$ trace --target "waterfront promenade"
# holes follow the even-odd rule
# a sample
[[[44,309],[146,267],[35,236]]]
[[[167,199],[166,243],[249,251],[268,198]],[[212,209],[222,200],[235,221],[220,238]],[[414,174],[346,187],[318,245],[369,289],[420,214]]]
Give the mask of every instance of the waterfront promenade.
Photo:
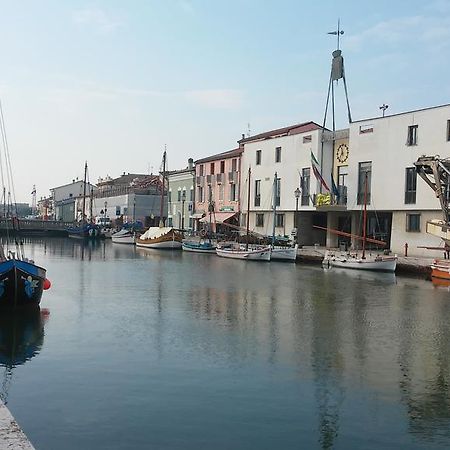
[[[0,399],[0,450],[34,450],[34,448],[8,409]]]

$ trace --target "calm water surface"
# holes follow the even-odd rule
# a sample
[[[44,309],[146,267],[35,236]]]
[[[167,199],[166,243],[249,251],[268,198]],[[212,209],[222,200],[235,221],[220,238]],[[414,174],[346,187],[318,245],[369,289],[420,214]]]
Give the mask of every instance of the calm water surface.
[[[410,449],[450,449],[450,292],[425,281],[391,276],[338,271],[300,265],[233,261],[207,255],[139,249],[103,242],[94,246],[68,240],[50,239],[27,242],[28,255],[47,268],[54,287],[43,296],[41,314],[0,319],[1,395],[37,449]]]

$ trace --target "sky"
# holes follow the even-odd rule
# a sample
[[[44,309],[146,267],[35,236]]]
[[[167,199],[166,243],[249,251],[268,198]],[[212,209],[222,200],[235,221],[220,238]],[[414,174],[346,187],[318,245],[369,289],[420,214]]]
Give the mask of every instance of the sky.
[[[90,181],[109,175],[115,178],[124,172],[141,173],[158,172],[166,145],[169,170],[184,168],[189,157],[196,159],[235,148],[243,132],[253,134],[309,120],[322,123],[330,71],[331,53],[336,47],[336,38],[326,33],[336,29],[338,17],[344,32],[341,41],[353,120],[381,115],[379,105],[389,104],[388,114],[450,103],[450,59],[450,0],[407,1],[381,0],[374,2],[349,1],[253,0],[166,0],[94,1],[48,0],[15,2],[0,0],[0,93],[13,169],[17,201],[31,203],[31,189],[35,184],[38,199],[49,194],[49,189],[83,177],[84,161],[88,160]],[[338,89],[338,126],[347,127],[342,89]]]

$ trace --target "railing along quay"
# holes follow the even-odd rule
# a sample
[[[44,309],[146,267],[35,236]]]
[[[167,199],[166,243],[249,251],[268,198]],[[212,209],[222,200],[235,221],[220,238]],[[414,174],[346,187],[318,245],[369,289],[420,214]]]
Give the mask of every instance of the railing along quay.
[[[8,231],[19,230],[24,234],[37,234],[60,235],[67,235],[67,228],[73,226],[73,222],[58,221],[50,220],[9,219],[2,218],[0,221],[0,233],[4,234]]]

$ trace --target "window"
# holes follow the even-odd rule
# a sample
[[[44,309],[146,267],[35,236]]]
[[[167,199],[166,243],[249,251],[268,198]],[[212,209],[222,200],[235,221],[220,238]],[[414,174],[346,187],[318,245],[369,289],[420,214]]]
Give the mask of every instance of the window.
[[[261,165],[261,160],[262,152],[261,150],[257,150],[256,153],[256,165]]]
[[[191,229],[192,231],[193,227],[193,223],[194,219],[191,217],[189,217],[189,229]]]
[[[346,186],[346,178],[348,174],[348,166],[339,166],[338,169],[338,186]]]
[[[234,184],[230,184],[230,201],[236,201],[236,184],[232,183]]]
[[[366,198],[366,204],[370,204],[371,200],[371,172],[372,162],[359,162],[358,181],[358,187],[357,200],[357,204],[364,204],[364,198]]]
[[[232,160],[232,172],[237,172],[237,159],[235,158],[233,159]]]
[[[278,227],[284,227],[284,214],[276,214],[275,219],[275,226]]]
[[[417,145],[417,137],[418,125],[413,125],[408,127],[408,132],[407,145],[409,146],[413,145]]]
[[[421,215],[416,213],[412,214],[406,214],[406,231],[409,232],[420,232],[420,219]]]
[[[116,206],[116,216],[120,216],[121,212],[121,208],[120,206]]]
[[[256,216],[256,227],[263,227],[264,225],[264,214],[262,213],[257,213]]]
[[[172,199],[171,196],[172,198],[172,192],[170,189],[168,192],[168,203],[171,203]]]
[[[450,141],[450,120],[447,120],[447,141]]]
[[[215,171],[215,163],[211,163],[210,166],[210,174],[213,175],[214,175]]]
[[[373,125],[371,124],[367,124],[365,125],[361,125],[359,128],[359,133],[361,134],[372,133],[373,131]]]
[[[190,200],[191,202],[194,201],[194,189],[195,188],[191,187],[190,192]]]
[[[310,195],[310,168],[303,168],[302,170],[301,183],[301,205],[303,206],[307,206],[309,205]]]
[[[177,201],[180,202],[181,200],[181,189],[182,188],[178,189],[177,194]]]
[[[203,187],[199,186],[201,187],[198,187],[198,200],[200,203],[204,202],[204,191]]]
[[[303,143],[308,143],[312,142],[312,136],[310,135],[305,135],[307,136],[303,136]]]
[[[275,150],[275,161],[276,163],[281,162],[281,147],[276,147]]]
[[[416,202],[417,173],[415,167],[413,167],[409,168],[406,168],[405,177],[405,204],[415,204]]]
[[[246,227],[247,214],[243,213],[241,213],[241,222],[240,220],[241,227]]]
[[[255,180],[255,189],[254,196],[255,194],[254,201],[254,206],[260,206],[261,194],[261,180]]]
[[[281,179],[279,178],[277,178],[276,183],[276,190],[275,188],[276,193],[275,202],[276,206],[280,206],[281,186]]]
[[[225,161],[221,161],[220,164],[220,172],[221,174],[225,173]]]
[[[168,226],[171,227],[173,226],[173,221],[172,217],[168,217]]]
[[[222,184],[220,185],[219,186],[219,201],[223,201],[224,199],[224,185]]]
[[[203,176],[204,174],[204,168],[203,164],[199,166],[199,176]]]

